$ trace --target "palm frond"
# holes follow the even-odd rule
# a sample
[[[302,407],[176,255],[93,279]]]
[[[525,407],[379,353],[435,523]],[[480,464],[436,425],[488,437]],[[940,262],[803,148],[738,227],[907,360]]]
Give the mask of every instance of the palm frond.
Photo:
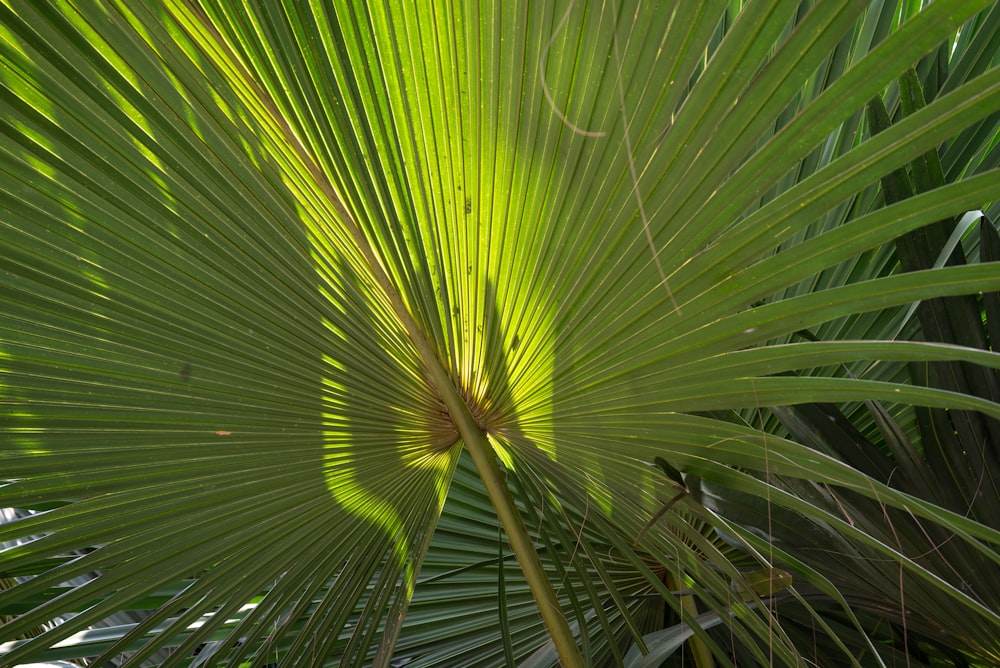
[[[978,661],[997,657],[995,586],[969,586],[971,573],[995,573],[1000,556],[991,442],[999,412],[994,345],[1000,287],[995,227],[1000,87],[997,3],[979,0],[910,3],[798,0],[646,4],[532,3],[237,3],[163,1],[0,5],[0,203],[0,368],[4,407],[0,505],[25,511],[0,527],[0,575],[17,583],[0,592],[3,663],[85,657],[134,665],[342,664],[478,665],[510,662],[616,664],[675,659],[697,664],[871,665],[959,652]],[[930,314],[950,318],[959,301],[976,335],[928,336]],[[974,383],[921,382],[919,368],[966,370]],[[962,234],[959,220],[983,211],[981,241]],[[137,610],[139,622],[92,630],[121,610]],[[934,610],[955,623],[934,627]]]

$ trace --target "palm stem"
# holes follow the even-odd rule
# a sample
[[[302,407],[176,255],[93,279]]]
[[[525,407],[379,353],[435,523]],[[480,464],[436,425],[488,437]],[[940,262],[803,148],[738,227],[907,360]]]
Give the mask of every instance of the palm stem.
[[[585,665],[571,629],[561,609],[555,592],[545,573],[538,554],[518,511],[485,433],[480,427],[429,343],[383,272],[377,263],[372,266],[376,278],[383,286],[423,361],[430,380],[447,407],[453,423],[471,456],[490,499],[521,567],[547,629],[559,654],[562,665],[568,668]]]
[[[498,465],[493,451],[484,434],[476,427],[472,438],[466,437],[465,430],[459,427],[461,433],[507,536],[512,549],[516,555],[536,602],[539,611],[559,654],[563,666],[584,666],[583,661],[572,632],[560,608],[557,597],[546,575],[535,547],[528,534]]]
[[[545,573],[538,554],[518,511],[485,433],[475,420],[470,410],[428,341],[377,262],[373,261],[371,265],[376,279],[383,287],[410,338],[421,357],[430,380],[447,407],[452,421],[470,454],[532,593],[541,616],[559,654],[562,666],[569,668],[585,665],[571,629],[561,609],[555,592]],[[363,252],[374,261],[374,253],[362,244],[364,237],[360,236],[359,243]]]
[[[691,651],[696,668],[715,668],[715,662],[711,651],[703,639],[694,634],[688,641],[688,645]],[[695,619],[698,614],[697,604],[693,596],[683,593],[679,598],[680,607],[683,612],[682,620],[690,625],[692,629],[697,629]],[[667,586],[674,591],[684,590],[684,580],[671,572],[667,572]]]

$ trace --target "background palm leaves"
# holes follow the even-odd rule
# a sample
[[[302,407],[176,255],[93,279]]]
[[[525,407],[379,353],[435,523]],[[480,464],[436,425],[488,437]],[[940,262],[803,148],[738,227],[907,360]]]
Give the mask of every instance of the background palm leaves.
[[[3,69],[0,365],[5,403],[0,505],[21,509],[21,519],[0,525],[4,663],[65,656],[182,665],[369,663],[550,665],[557,659],[495,516],[461,445],[488,444],[587,663],[661,661],[685,641],[696,665],[813,662],[823,665],[996,659],[998,532],[994,475],[997,405],[995,218],[1000,22],[995,2],[798,2],[592,3],[257,3],[8,3],[0,7]]]

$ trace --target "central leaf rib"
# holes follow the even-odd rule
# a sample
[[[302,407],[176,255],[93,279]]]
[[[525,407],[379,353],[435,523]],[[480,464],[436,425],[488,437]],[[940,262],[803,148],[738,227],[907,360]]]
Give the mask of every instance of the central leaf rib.
[[[478,421],[474,413],[475,404],[470,407],[435,354],[431,346],[397,294],[393,306],[399,308],[398,314],[423,361],[431,383],[439,393],[447,408],[452,421],[473,461],[533,594],[539,611],[556,647],[563,666],[583,666],[584,662],[569,625],[559,605],[557,597],[545,573],[538,554],[512,498],[492,447],[488,442],[483,414]]]

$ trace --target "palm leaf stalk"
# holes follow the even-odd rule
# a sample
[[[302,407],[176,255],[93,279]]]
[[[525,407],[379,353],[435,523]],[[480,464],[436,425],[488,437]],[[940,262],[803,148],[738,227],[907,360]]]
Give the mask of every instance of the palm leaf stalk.
[[[996,248],[1000,8],[988,0],[671,3],[326,3],[161,1],[0,4],[0,262],[0,367],[5,421],[0,449],[0,506],[20,509],[19,519],[1,524],[0,663],[86,658],[97,665],[504,665],[649,665],[696,656],[697,665],[928,662],[927,651],[979,661],[995,658],[996,596],[968,578],[1000,565],[1000,531],[988,511],[998,499],[983,438],[1000,416],[995,380]],[[979,329],[933,335],[927,317],[955,311]],[[926,369],[963,371],[965,383],[922,378]],[[942,633],[927,621],[935,605],[956,622]],[[981,210],[980,243],[960,231]]]

